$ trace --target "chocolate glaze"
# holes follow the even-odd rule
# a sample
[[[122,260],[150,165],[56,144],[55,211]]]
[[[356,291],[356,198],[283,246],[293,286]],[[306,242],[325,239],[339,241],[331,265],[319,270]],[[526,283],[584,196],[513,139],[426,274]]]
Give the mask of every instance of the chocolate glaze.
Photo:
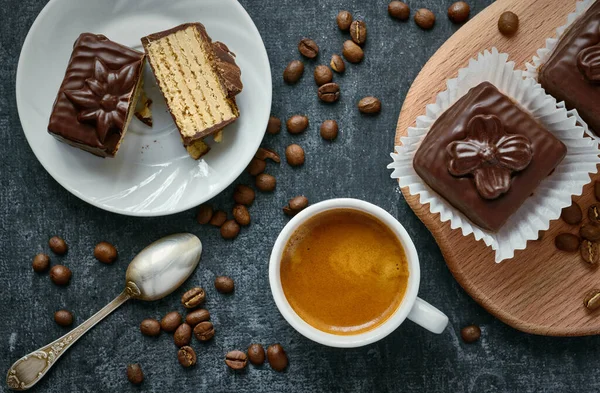
[[[196,28],[202,39],[203,48],[210,56],[209,60],[212,64],[213,68],[219,77],[219,82],[223,88],[227,93],[227,97],[231,102],[237,113],[237,106],[235,100],[235,96],[242,90],[243,86],[241,80],[241,71],[235,62],[235,56],[224,43],[218,42],[213,43],[205,28],[201,23],[196,22],[194,23],[186,23],[179,25],[167,30],[151,34],[140,39],[145,50],[150,43],[182,30],[192,27]],[[220,123],[206,129],[199,130],[191,137],[187,137],[180,133],[185,146],[189,146],[196,140],[201,139],[222,129],[226,126],[234,122],[238,118],[234,118]],[[174,116],[169,107],[167,101],[167,105],[176,126],[179,127]],[[159,81],[158,85],[162,93],[163,89]],[[154,67],[149,60],[150,67],[154,71]]]
[[[534,191],[542,180],[551,173],[566,155],[566,146],[491,84],[485,82],[473,88],[469,92],[443,113],[433,125],[415,155],[413,163],[416,171],[423,180],[434,190],[481,228],[495,232],[499,230],[506,221],[525,201]],[[499,119],[508,135],[521,135],[529,139],[532,156],[529,163],[519,172],[514,173],[510,180],[510,186],[506,192],[494,199],[485,199],[479,194],[473,176],[457,177],[451,174],[448,167],[452,158],[447,149],[452,142],[464,140],[468,137],[468,123],[478,115],[493,115]]]
[[[49,121],[48,130],[57,139],[101,157],[114,156],[124,132],[123,128],[129,112],[138,80],[141,76],[144,54],[111,41],[103,35],[82,33],[76,41],[67,68],[64,79],[59,89]]]
[[[576,109],[594,132],[599,135],[600,131],[600,71],[598,62],[600,46],[600,1],[596,1],[563,35],[547,62],[543,65],[539,74],[539,81],[546,91],[560,101],[564,101],[570,109]]]
[[[222,78],[225,86],[228,93],[228,97],[232,97],[242,92],[243,86],[241,79],[241,71],[235,61],[235,54],[229,50],[229,48],[223,43],[218,41],[213,43],[213,49],[216,56],[216,64],[218,71]]]

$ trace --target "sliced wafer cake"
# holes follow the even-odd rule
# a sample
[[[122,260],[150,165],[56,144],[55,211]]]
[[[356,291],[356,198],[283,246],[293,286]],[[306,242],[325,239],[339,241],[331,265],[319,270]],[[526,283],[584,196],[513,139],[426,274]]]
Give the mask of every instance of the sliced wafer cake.
[[[198,23],[187,23],[171,29],[144,37],[142,41],[147,57],[172,116],[180,132],[183,142],[191,156],[197,159],[208,151],[208,145],[201,143],[202,139],[221,130],[239,118],[239,111],[234,97],[242,90],[241,73],[234,60],[234,56],[225,45],[219,42],[213,43],[202,24]]]

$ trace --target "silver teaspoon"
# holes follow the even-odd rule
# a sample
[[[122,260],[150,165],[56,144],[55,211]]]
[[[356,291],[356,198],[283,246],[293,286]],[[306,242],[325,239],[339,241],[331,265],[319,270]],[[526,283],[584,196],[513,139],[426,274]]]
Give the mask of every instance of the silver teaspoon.
[[[28,354],[15,362],[8,371],[7,382],[9,388],[20,391],[29,389],[41,380],[62,354],[85,333],[126,301],[132,298],[147,301],[160,299],[171,293],[181,285],[191,274],[198,264],[202,250],[201,241],[194,234],[185,233],[171,235],[154,242],[141,251],[129,264],[126,274],[126,283],[124,291],[107,305],[83,323],[68,333],[51,343]]]

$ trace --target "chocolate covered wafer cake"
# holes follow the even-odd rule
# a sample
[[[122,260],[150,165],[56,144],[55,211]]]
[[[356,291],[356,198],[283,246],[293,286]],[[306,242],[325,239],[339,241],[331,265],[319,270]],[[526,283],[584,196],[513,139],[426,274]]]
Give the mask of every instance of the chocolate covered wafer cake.
[[[600,136],[600,1],[596,1],[586,12],[573,23],[560,39],[547,62],[543,64],[539,73],[539,82],[546,91],[560,101],[564,101],[569,109],[576,109],[583,119],[596,134]]]
[[[102,35],[83,33],[75,42],[65,75],[54,104],[48,126],[49,133],[59,140],[102,157],[113,157],[119,148],[133,114],[142,84],[142,70],[145,54],[114,42]]]
[[[234,60],[234,56],[225,45],[219,42],[213,43],[202,24],[198,23],[189,23],[142,38],[142,42],[158,84],[163,94],[170,112],[180,132],[183,142],[191,156],[197,159],[208,151],[209,147],[202,140],[206,137],[217,132],[237,120],[240,114],[234,98],[242,89],[241,73]]]
[[[428,186],[460,211],[476,225],[491,232],[498,232],[512,214],[516,212],[534,192],[543,179],[547,177],[565,157],[567,150],[565,145],[521,107],[489,82],[483,82],[473,88],[443,113],[431,127],[414,156],[414,169]]]

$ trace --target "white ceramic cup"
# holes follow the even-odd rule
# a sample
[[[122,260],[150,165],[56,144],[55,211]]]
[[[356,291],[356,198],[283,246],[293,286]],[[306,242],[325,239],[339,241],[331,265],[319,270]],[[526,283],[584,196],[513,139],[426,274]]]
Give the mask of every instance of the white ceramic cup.
[[[270,259],[269,274],[270,287],[276,304],[283,317],[300,333],[311,340],[329,346],[346,348],[363,346],[377,341],[387,336],[402,324],[406,318],[434,333],[439,334],[443,332],[449,322],[446,315],[425,301],[417,297],[420,281],[420,267],[417,252],[413,242],[404,228],[393,216],[381,208],[365,201],[354,199],[332,199],[309,206],[293,218],[283,229],[277,239],[273,248]],[[368,331],[353,335],[336,335],[322,331],[310,325],[299,316],[290,305],[283,291],[280,276],[280,266],[284,249],[290,237],[302,224],[315,215],[325,211],[336,209],[353,209],[372,215],[388,226],[400,240],[406,254],[409,272],[408,286],[405,295],[396,311],[383,323]]]

